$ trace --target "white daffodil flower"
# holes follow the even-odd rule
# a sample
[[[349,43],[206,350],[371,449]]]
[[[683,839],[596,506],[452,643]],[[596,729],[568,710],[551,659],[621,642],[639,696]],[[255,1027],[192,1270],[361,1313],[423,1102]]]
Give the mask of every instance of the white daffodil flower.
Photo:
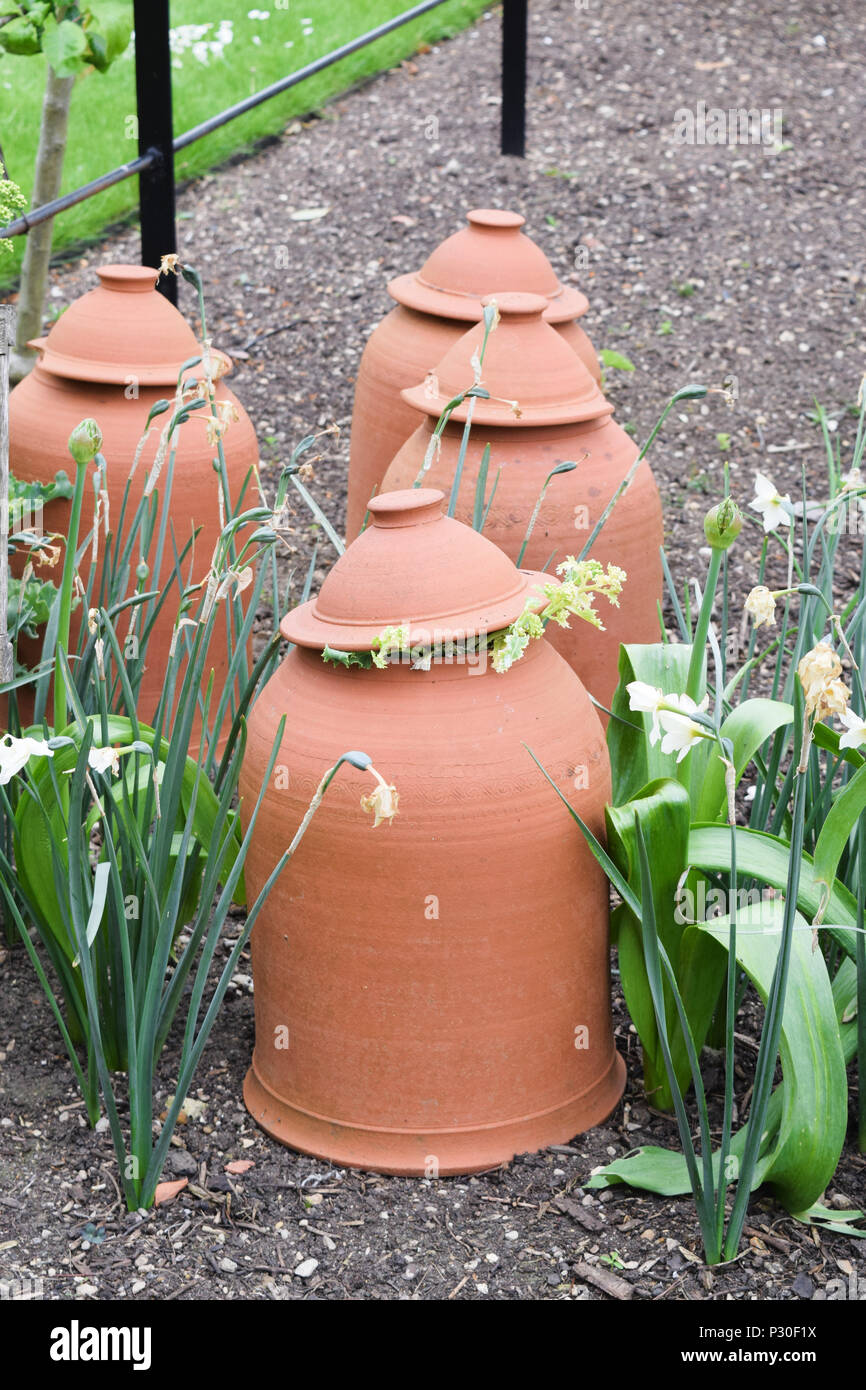
[[[856,713],[849,707],[840,713],[839,717],[840,721],[846,728],[846,732],[841,735],[839,742],[840,749],[847,748],[857,748],[866,742],[866,719]]]
[[[629,706],[632,711],[652,714],[653,720],[649,736],[650,743],[653,747],[659,740],[661,736],[659,724],[659,706],[666,698],[662,690],[642,681],[633,681],[626,686],[629,697]]]
[[[776,529],[779,525],[790,521],[791,500],[789,495],[780,495],[773,481],[765,475],[759,472],[755,474],[755,494],[750,505],[762,514],[764,532],[768,533]]]
[[[44,740],[39,740],[29,737],[17,738],[7,733],[0,741],[0,785],[5,785],[24,768],[32,756],[44,756],[53,757],[53,751]]]
[[[696,704],[688,695],[666,695],[664,703],[677,708],[660,709],[657,715],[664,733],[660,750],[667,755],[676,752],[678,764],[686,756],[693,746],[701,740],[708,737],[708,731],[691,719],[689,715],[706,710],[708,706],[708,696],[704,696],[700,704]]]

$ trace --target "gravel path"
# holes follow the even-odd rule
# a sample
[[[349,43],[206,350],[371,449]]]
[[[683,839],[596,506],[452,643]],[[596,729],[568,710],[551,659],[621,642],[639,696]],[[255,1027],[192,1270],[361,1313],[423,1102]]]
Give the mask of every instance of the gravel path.
[[[832,412],[844,441],[866,361],[863,313],[863,72],[866,13],[854,0],[792,7],[775,0],[719,6],[663,0],[650,11],[636,0],[586,0],[586,8],[563,1],[532,5],[529,155],[525,161],[498,157],[498,17],[489,14],[467,32],[349,95],[255,155],[197,182],[180,195],[180,251],[206,277],[213,338],[236,357],[233,385],[257,423],[268,482],[301,435],[336,420],[344,435],[327,441],[313,490],[334,523],[342,524],[353,376],[365,338],[390,304],[384,286],[391,276],[415,268],[473,205],[517,208],[563,278],[581,284],[592,304],[584,323],[596,345],[626,353],[637,369],[608,382],[619,421],[644,438],[672,391],[689,381],[737,380],[738,402],[728,410],[717,396],[672,416],[651,457],[663,495],[672,567],[679,582],[703,572],[701,518],[720,490],[723,460],[730,459],[733,492],[746,501],[756,467],[793,489],[804,463],[816,496],[821,494],[823,449],[808,416],[817,397]],[[198,1079],[210,1110],[183,1130],[171,1160],[192,1186],[145,1222],[124,1216],[113,1195],[106,1139],[82,1129],[59,1046],[44,1052],[51,1025],[20,952],[5,959],[0,1148],[3,1278],[40,1275],[51,1297],[402,1298],[823,1297],[863,1259],[857,1242],[813,1235],[767,1201],[755,1205],[747,1250],[737,1264],[710,1274],[695,1257],[699,1236],[690,1203],[577,1191],[591,1167],[642,1142],[672,1143],[672,1124],[648,1111],[639,1093],[634,1037],[617,998],[617,1035],[630,1063],[630,1092],[610,1122],[563,1153],[532,1157],[479,1179],[422,1184],[344,1174],[299,1186],[327,1167],[280,1150],[257,1131],[240,1104],[240,1083],[252,1041],[252,1001],[243,983],[228,1002]],[[706,106],[782,109],[781,147],[675,144],[676,112]],[[137,238],[129,229],[52,276],[57,308],[92,284],[95,263],[138,258]],[[829,1198],[845,1206],[866,1204],[864,1160],[849,1147]],[[759,545],[753,529],[737,548],[743,592],[749,587]],[[225,1164],[241,1157],[256,1163],[243,1177],[226,1177]],[[105,1226],[105,1241],[82,1245],[86,1221]],[[308,521],[298,517],[299,560],[309,545]],[[328,210],[313,221],[296,217],[312,208]]]

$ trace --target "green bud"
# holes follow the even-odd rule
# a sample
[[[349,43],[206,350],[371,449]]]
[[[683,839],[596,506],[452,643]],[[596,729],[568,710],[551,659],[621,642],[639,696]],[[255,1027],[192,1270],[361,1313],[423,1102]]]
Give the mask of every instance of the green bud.
[[[726,497],[723,501],[711,509],[707,514],[704,521],[704,529],[706,538],[711,547],[718,550],[726,550],[734,543],[742,528],[743,520],[741,512],[731,497]]]
[[[149,568],[147,564],[142,562],[137,567],[136,572],[137,580],[144,581],[149,577]]]
[[[91,462],[101,450],[103,439],[102,433],[96,421],[90,417],[81,421],[71,434],[68,443],[68,449],[77,465],[85,465]]]

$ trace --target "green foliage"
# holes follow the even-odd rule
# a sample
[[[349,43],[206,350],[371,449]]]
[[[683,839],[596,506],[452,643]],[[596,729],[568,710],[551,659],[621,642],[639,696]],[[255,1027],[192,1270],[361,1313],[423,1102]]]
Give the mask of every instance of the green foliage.
[[[206,375],[192,399],[182,377],[198,359],[184,365],[174,401],[155,404],[145,426],[165,415],[156,462],[137,505],[131,504],[132,462],[114,534],[79,536],[85,486],[100,485],[106,468],[97,427],[72,431],[78,451],[74,487],[62,472],[40,489],[13,485],[13,507],[73,493],[62,582],[44,593],[41,663],[28,679],[35,688],[36,722],[23,738],[8,735],[0,744],[0,887],[6,910],[47,997],[83,1093],[91,1124],[105,1107],[129,1207],[150,1205],[176,1118],[176,1107],[153,1140],[155,1070],[173,1020],[184,1019],[178,1105],[182,1102],[237,960],[273,878],[252,908],[228,962],[214,980],[210,969],[232,905],[244,903],[243,865],[258,808],[241,836],[235,803],[247,709],[277,660],[277,630],[249,670],[247,646],[277,540],[270,506],[243,509],[243,498],[230,493],[221,439],[212,464],[225,524],[204,585],[187,580],[169,521],[178,432],[197,412],[214,410],[213,384]],[[138,696],[154,622],[167,602],[176,609],[175,634],[152,727],[139,721]],[[95,589],[93,566],[82,592],[87,614],[74,652],[69,649],[69,621],[78,567],[96,540],[101,547],[101,584]],[[217,623],[227,633],[228,669],[221,690],[206,681],[211,640]],[[128,1071],[129,1146],[122,1133],[117,1072]],[[299,446],[279,483],[275,512],[280,513],[306,440]],[[18,678],[9,690],[11,728],[18,731]],[[121,627],[136,621],[137,652],[127,648]],[[51,677],[54,682],[54,732],[45,721]],[[168,572],[160,590],[147,589],[148,576]],[[252,576],[247,612],[237,591]],[[198,307],[207,336],[203,299]]]
[[[15,219],[26,206],[27,201],[17,184],[3,176],[0,180],[0,225],[5,226]],[[13,241],[9,238],[0,238],[0,254],[4,255],[12,253],[14,249]]]
[[[802,917],[798,917],[781,1032],[782,1082],[775,1092],[765,1125],[758,1160],[750,1177],[750,1191],[767,1182],[789,1211],[799,1213],[814,1205],[832,1179],[844,1141],[847,1121],[847,1087],[844,1056],[827,968],[822,954],[811,949],[811,933]],[[765,1002],[770,992],[781,938],[782,905],[776,900],[747,908],[737,922],[737,960]],[[684,1155],[650,1146],[606,1166],[587,1186],[599,1189],[621,1183],[670,1196],[688,1193],[690,1184]],[[686,929],[686,937],[699,939],[723,962],[728,943],[731,923],[727,917]],[[731,1183],[740,1173],[747,1134],[745,1125],[734,1138],[730,1147],[727,1180]],[[719,1151],[713,1157],[715,1179],[718,1183]]]
[[[59,77],[74,77],[90,66],[104,72],[127,49],[132,33],[132,4],[119,0],[86,0],[81,5],[58,0],[20,0],[5,4],[3,14],[13,16],[4,24],[0,22],[0,49],[12,55],[31,56],[42,52]]]
[[[830,500],[814,522],[808,512],[799,537],[771,482],[762,479],[753,504],[764,539],[754,592],[745,606],[754,622],[744,654],[739,649],[726,564],[742,520],[727,496],[707,515],[713,546],[704,585],[682,604],[665,566],[680,641],[622,647],[608,735],[614,802],[607,812],[607,852],[569,808],[622,900],[614,915],[623,991],[643,1048],[645,1089],[652,1103],[675,1112],[683,1152],[648,1149],[609,1165],[593,1179],[593,1187],[622,1182],[668,1194],[693,1191],[708,1259],[734,1258],[752,1189],[766,1181],[789,1210],[830,1229],[842,1228],[816,1200],[832,1177],[844,1141],[847,1106],[845,1063],[857,1055],[861,1093],[866,1069],[866,761],[856,745],[865,743],[866,581],[859,563],[857,589],[838,607],[844,535],[862,536],[866,403],[862,392],[853,456],[844,473],[839,446],[820,407],[815,416],[825,440]],[[733,1077],[736,1016],[749,981],[766,1005],[748,1123],[733,1132]],[[701,1048],[710,1035],[724,1047],[726,1080],[721,1138],[714,1151],[700,1068]],[[778,545],[790,571],[789,587],[773,594],[763,585],[770,545]],[[696,1148],[684,1097],[693,1086],[701,1141]],[[848,1212],[842,1225],[855,1236],[863,1213]],[[754,783],[747,811],[739,797],[746,776]],[[784,1079],[772,1090],[779,1051]],[[707,905],[721,899],[724,915],[713,916]],[[727,1215],[724,1190],[731,1184],[735,1195]],[[846,743],[828,721],[839,715]],[[762,695],[748,694],[760,670]],[[860,1143],[866,1146],[866,1120],[861,1109]]]
[[[8,585],[7,620],[8,634],[14,644],[20,635],[33,639],[38,637],[40,628],[47,624],[58,593],[57,587],[51,580],[40,580],[32,574],[25,579],[9,578]]]
[[[599,351],[599,356],[602,366],[607,369],[613,369],[631,372],[635,370],[634,365],[627,356],[611,349],[603,348]]]
[[[214,40],[224,20],[232,23],[232,40],[222,52],[198,61],[189,45],[173,56],[173,102],[175,131],[183,132],[228,106],[407,8],[405,0],[334,0],[314,6],[312,27],[301,21],[308,13],[299,3],[283,8],[265,4],[266,22],[250,18],[249,0],[225,0],[218,10],[200,0],[171,0],[171,24],[181,34],[188,25],[211,25],[207,37]],[[491,0],[447,0],[441,6],[326,69],[177,154],[177,180],[186,182],[265,136],[283,131],[293,118],[322,108],[327,101],[374,73],[397,65],[425,42],[429,44],[470,24],[489,4]],[[136,110],[133,52],[128,43],[94,85],[74,94],[70,111],[63,191],[74,188],[127,161],[135,151],[131,114]],[[9,167],[29,202],[32,190],[46,62],[37,42],[29,57],[14,57],[0,46],[0,66],[8,55],[7,87],[0,82],[0,126]],[[93,236],[137,208],[137,181],[128,180],[61,214],[54,223],[56,249]],[[108,60],[118,47],[108,5],[92,0],[87,8],[99,19],[92,30],[106,41]],[[8,284],[18,272],[25,239],[15,238],[15,255],[0,262],[0,271]],[[98,42],[91,37],[88,64],[98,68],[103,60]],[[131,14],[132,5],[126,0],[121,9]]]

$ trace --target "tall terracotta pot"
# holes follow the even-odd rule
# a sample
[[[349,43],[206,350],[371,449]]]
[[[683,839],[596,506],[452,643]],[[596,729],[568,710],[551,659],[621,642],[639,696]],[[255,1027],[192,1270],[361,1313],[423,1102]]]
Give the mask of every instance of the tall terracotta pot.
[[[370,496],[380,488],[388,463],[418,424],[400,395],[403,388],[416,385],[468,328],[482,317],[482,301],[486,296],[512,290],[537,293],[546,299],[545,318],[580,357],[592,375],[600,381],[600,369],[593,346],[577,320],[588,310],[588,300],[579,290],[561,284],[545,254],[521,230],[525,219],[519,214],[502,210],[478,210],[468,213],[468,226],[445,240],[418,271],[395,278],[387,288],[397,305],[374,330],[364,349],[357,377],[351,430],[347,520],[347,539],[352,540],[360,532]]]
[[[441,492],[421,489],[381,496],[371,503],[372,523],[334,567],[317,599],[288,614],[281,626],[294,646],[253,708],[241,781],[241,816],[255,802],[281,716],[287,716],[274,774],[267,788],[245,869],[248,892],[254,898],[297,828],[323,773],[346,749],[363,749],[399,791],[399,812],[391,825],[373,831],[357,802],[370,777],[344,768],[331,785],[297,853],[271,893],[252,933],[257,1043],[243,1093],[253,1118],[282,1143],[342,1165],[415,1176],[473,1172],[570,1137],[607,1116],[621,1095],[625,1071],[613,1045],[609,999],[608,893],[603,874],[526,749],[527,743],[595,831],[603,834],[603,810],[611,789],[603,731],[580,682],[546,641],[537,641],[511,670],[499,676],[479,655],[448,656],[448,641],[506,626],[522,609],[539,576],[520,572],[491,543],[444,515]],[[442,643],[428,671],[400,662],[384,670],[324,665],[323,647],[360,652],[389,624],[404,624],[411,640]]]
[[[156,270],[134,265],[112,265],[98,270],[100,285],[72,304],[37,346],[43,349],[39,364],[10,394],[10,469],[20,480],[50,480],[61,467],[75,476],[67,445],[70,433],[84,417],[94,417],[103,432],[103,453],[106,459],[110,526],[116,528],[133,457],[152,405],[161,398],[172,398],[182,363],[200,355],[201,347],[181,315],[155,290]],[[211,461],[216,449],[208,444],[202,412],[194,412],[175,434],[176,452],[170,513],[179,552],[198,527],[192,560],[188,554],[183,569],[198,581],[206,575],[220,531],[218,481]],[[258,455],[254,429],[248,416],[221,377],[216,386],[216,402],[233,406],[239,414],[223,437],[230,494],[235,505]],[[180,595],[175,585],[155,624],[149,641],[138,714],[150,720],[160,697]],[[171,416],[158,416],[138,463],[127,509],[130,518],[142,494],[149,467],[154,463],[161,429]],[[223,689],[229,662],[225,624],[216,623],[210,649],[216,693]],[[58,500],[44,508],[43,529],[67,534],[71,503]],[[80,536],[85,536],[93,523],[94,496],[87,486]],[[155,588],[167,581],[172,569],[169,538],[160,575],[148,577]],[[83,617],[81,606],[73,614],[71,640],[75,644]],[[81,566],[85,583],[90,567],[89,555]],[[200,376],[201,366],[188,369],[186,377]],[[102,562],[98,559],[94,584],[99,585]],[[157,490],[166,485],[163,471]],[[225,354],[216,354],[230,367]]]
[[[552,570],[569,554],[577,555],[637,456],[637,446],[612,419],[612,408],[586,370],[544,320],[544,300],[531,295],[501,295],[496,298],[502,319],[488,340],[481,378],[492,399],[477,398],[455,516],[471,523],[484,445],[491,447],[487,488],[488,497],[499,475],[483,533],[516,562],[533,512],[551,471],[560,463],[574,461],[578,467],[550,480],[523,561],[527,566]],[[616,687],[619,643],[656,641],[658,633],[657,605],[662,595],[661,547],[664,529],[659,494],[650,469],[644,462],[612,511],[590,553],[592,558],[621,566],[628,575],[618,608],[599,603],[605,632],[575,620],[569,629],[550,625],[548,639],[573,667],[593,696],[608,708]],[[464,335],[435,368],[431,381],[403,392],[405,401],[426,417],[395,457],[384,476],[384,490],[410,487],[421,473],[431,435],[444,404],[472,379],[470,360],[479,348],[483,329],[479,324]],[[467,406],[454,413],[423,482],[450,493],[461,445]]]

